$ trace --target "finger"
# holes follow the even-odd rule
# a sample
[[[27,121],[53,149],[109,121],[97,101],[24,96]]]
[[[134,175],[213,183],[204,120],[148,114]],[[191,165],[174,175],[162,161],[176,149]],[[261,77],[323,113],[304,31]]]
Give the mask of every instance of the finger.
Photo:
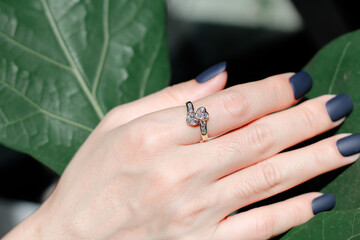
[[[210,137],[216,136],[228,131],[238,128],[250,122],[267,114],[284,109],[296,103],[297,101],[294,96],[294,92],[289,80],[290,78],[307,86],[302,92],[303,94],[311,87],[311,77],[307,74],[304,72],[294,75],[290,73],[274,76],[260,81],[238,85],[224,90],[194,102],[195,109],[205,106],[210,116],[207,129]],[[168,124],[166,128],[169,138],[173,137],[176,144],[190,144],[199,142],[201,139],[199,127],[189,127],[185,121],[187,114],[185,104],[183,106],[174,108],[164,111],[159,112],[151,117],[158,119],[167,119]]]
[[[210,137],[215,136],[240,127],[250,122],[267,114],[284,109],[299,101],[294,98],[305,94],[310,88],[312,84],[311,77],[304,71],[294,75],[290,73],[278,75],[259,81],[238,85],[224,90],[194,102],[195,109],[201,106],[205,106],[210,114],[210,118],[208,122],[208,130]],[[156,138],[155,133],[162,142],[166,144],[187,145],[200,142],[201,138],[199,127],[191,127],[186,124],[187,109],[184,102],[183,106],[176,107],[148,114],[136,119],[130,123],[139,133],[139,129],[145,130],[144,124],[151,123],[151,126],[145,126],[152,131],[146,133]]]
[[[149,113],[168,108],[185,104],[189,100],[193,101],[212,94],[224,88],[227,80],[226,63],[224,62],[210,68],[211,72],[206,75],[201,74],[197,77],[198,81],[194,79],[189,81],[170,86],[160,91],[130,103],[119,106],[109,112],[106,117],[107,125],[114,127],[121,125],[141,116]]]
[[[226,213],[230,213],[235,210],[250,204],[269,197],[293,187],[321,174],[349,164],[357,160],[360,155],[360,134],[349,135],[347,134],[341,134],[326,139],[306,147],[291,151],[282,153],[223,178],[218,181],[214,184],[214,189],[210,189],[214,192],[222,192],[227,194],[222,194],[223,208]]]
[[[233,239],[239,240],[244,239],[248,240],[263,239],[268,239],[279,234],[283,233],[293,227],[304,223],[311,219],[314,215],[316,213],[329,210],[333,208],[335,204],[335,198],[332,194],[308,193],[277,203],[253,209],[227,218],[219,223],[214,239],[229,240]]]
[[[337,126],[343,122],[346,116],[352,108],[352,100],[346,95],[340,95],[337,97],[330,95],[323,96],[309,100],[297,106],[287,110],[275,113],[257,120],[243,128],[225,135],[206,144],[196,146],[198,152],[204,153],[209,153],[209,149],[212,149],[210,160],[214,164],[210,165],[209,160],[204,164],[214,173],[208,176],[217,179],[238,170],[272,156],[285,149]],[[338,117],[334,123],[330,116],[336,113]],[[332,107],[334,103],[336,107]]]
[[[207,124],[210,138],[216,136],[243,126],[254,120],[269,114],[289,107],[297,103],[300,98],[312,87],[312,80],[310,75],[305,72],[300,72],[296,74],[289,73],[273,76],[259,81],[238,85],[202,99],[194,103],[195,107],[205,106],[210,114],[210,118]],[[195,133],[187,135],[189,139],[183,139],[185,144],[189,143],[189,140],[198,141],[197,134]]]

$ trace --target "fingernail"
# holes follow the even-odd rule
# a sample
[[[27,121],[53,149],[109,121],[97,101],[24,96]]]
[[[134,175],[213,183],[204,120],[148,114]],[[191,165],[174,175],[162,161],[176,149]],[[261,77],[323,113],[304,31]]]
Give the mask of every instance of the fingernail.
[[[330,193],[327,193],[323,195],[316,198],[312,201],[312,210],[314,215],[315,215],[322,212],[330,210],[335,206],[336,200],[334,195]]]
[[[336,144],[339,151],[345,157],[360,153],[360,133],[358,133],[339,139]]]
[[[340,94],[329,100],[326,104],[326,108],[329,115],[332,121],[334,122],[344,117],[350,113],[353,109],[353,103],[350,97],[346,94]]]
[[[227,65],[226,61],[219,63],[207,69],[201,73],[195,78],[198,83],[203,83],[211,79],[221,73],[226,69],[226,65]]]
[[[298,99],[305,95],[311,88],[312,86],[312,79],[310,75],[307,72],[301,71],[297,73],[290,78],[290,83],[294,93],[295,99]]]

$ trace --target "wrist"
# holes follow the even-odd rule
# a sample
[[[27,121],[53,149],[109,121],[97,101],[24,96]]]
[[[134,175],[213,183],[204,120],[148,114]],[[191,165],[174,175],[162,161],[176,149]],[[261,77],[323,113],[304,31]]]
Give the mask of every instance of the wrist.
[[[48,216],[51,216],[48,209],[46,209],[46,201],[40,208],[10,231],[2,240],[15,240],[19,239],[36,240],[44,240],[57,239],[57,233],[61,229],[55,228],[53,233],[51,229],[53,225],[51,219],[48,218]]]
[[[19,239],[38,240],[42,240],[43,238],[41,232],[41,226],[38,221],[34,218],[35,214],[35,213],[29,217],[19,224],[8,233],[2,240],[14,240]]]

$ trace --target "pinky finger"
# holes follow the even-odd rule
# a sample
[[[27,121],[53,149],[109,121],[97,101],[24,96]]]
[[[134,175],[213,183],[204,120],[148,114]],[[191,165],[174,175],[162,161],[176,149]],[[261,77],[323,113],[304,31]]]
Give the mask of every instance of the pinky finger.
[[[234,239],[238,240],[241,239],[268,239],[279,234],[283,233],[293,227],[304,223],[312,218],[315,214],[332,209],[335,204],[335,197],[331,194],[311,193],[307,193],[278,203],[253,209],[236,215],[231,216],[220,222],[215,235],[215,239],[229,240]]]

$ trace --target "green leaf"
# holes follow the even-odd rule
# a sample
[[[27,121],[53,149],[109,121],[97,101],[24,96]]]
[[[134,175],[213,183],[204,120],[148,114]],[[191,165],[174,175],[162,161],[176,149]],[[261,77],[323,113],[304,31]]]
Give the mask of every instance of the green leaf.
[[[353,240],[360,239],[360,212],[359,208],[354,210],[346,210],[334,211],[327,213],[322,213],[317,216],[309,221],[308,223],[295,228],[286,235],[282,240],[292,239],[290,240],[297,239],[330,240],[340,240],[344,239]]]
[[[162,0],[31,0],[0,0],[0,142],[9,147],[29,154],[60,174],[81,144],[109,110],[118,105],[135,100],[166,86],[169,78],[169,63],[167,53],[164,4]]]
[[[360,114],[360,31],[356,31],[343,36],[335,40],[322,49],[308,64],[305,68],[305,71],[309,72],[313,78],[313,88],[307,96],[311,98],[330,93],[331,94],[346,93],[350,95],[354,102],[354,110],[346,120],[335,133],[355,133],[360,132],[360,123],[359,125]],[[302,225],[291,230],[283,239],[360,239],[360,221],[359,217],[360,199],[360,190],[359,186],[360,180],[360,162],[356,162],[349,167],[335,178],[332,182],[329,183],[320,191],[333,193],[336,197],[337,201],[336,206],[333,211],[320,214],[310,221]]]

